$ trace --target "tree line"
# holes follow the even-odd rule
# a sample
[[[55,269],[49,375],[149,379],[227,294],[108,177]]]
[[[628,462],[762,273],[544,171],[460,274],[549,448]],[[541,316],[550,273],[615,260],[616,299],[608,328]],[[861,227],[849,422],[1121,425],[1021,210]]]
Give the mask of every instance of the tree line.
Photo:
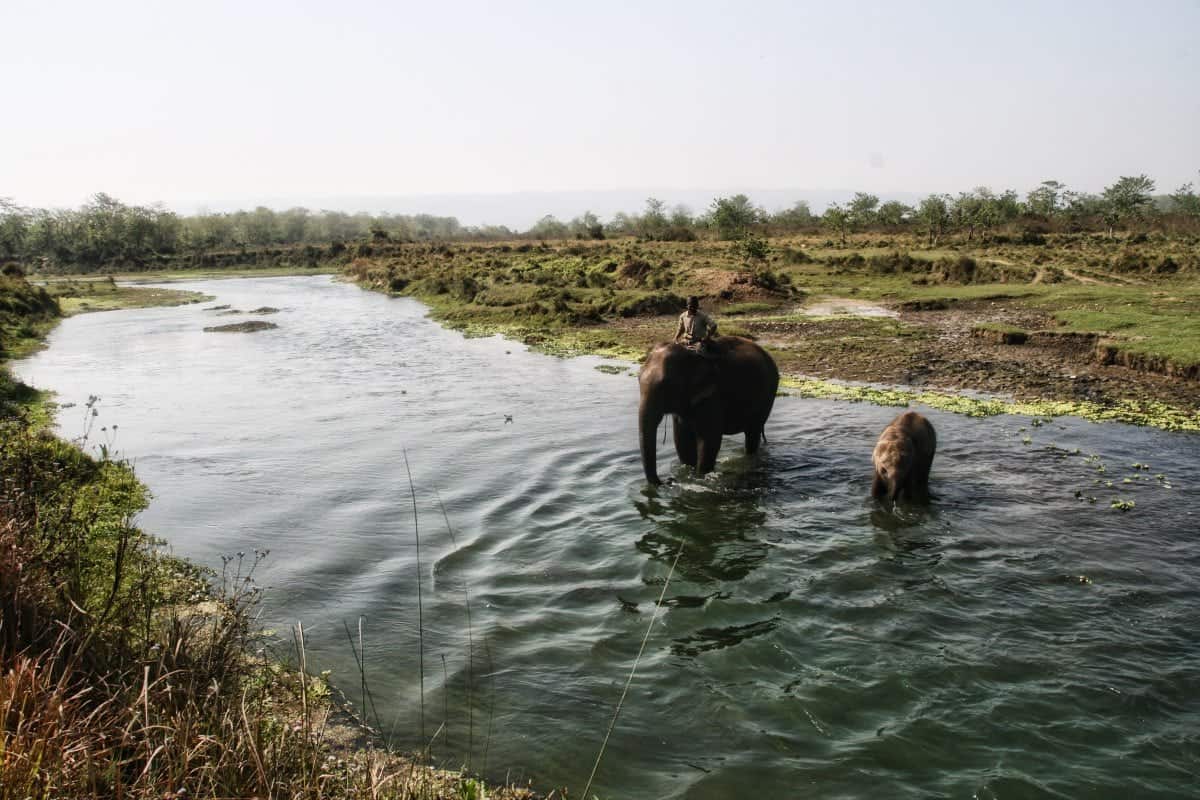
[[[524,232],[501,226],[462,226],[456,218],[427,215],[372,214],[295,208],[279,212],[262,206],[254,210],[181,216],[161,205],[129,206],[108,195],[99,193],[78,209],[30,209],[0,197],[0,262],[16,262],[37,267],[94,271],[107,268],[143,268],[177,258],[221,251],[365,240],[388,241],[542,239],[600,239],[629,236],[648,240],[691,241],[706,235],[746,242],[753,248],[755,237],[823,231],[845,242],[849,234],[860,231],[915,232],[933,247],[948,233],[959,233],[969,242],[1017,224],[1040,231],[1101,231],[1112,237],[1117,229],[1155,224],[1181,230],[1200,231],[1200,197],[1190,182],[1169,195],[1156,195],[1152,178],[1124,175],[1098,194],[1073,191],[1059,181],[1046,180],[1022,196],[1012,190],[996,192],[985,186],[955,195],[933,193],[911,205],[861,192],[816,214],[805,200],[771,214],[742,194],[718,198],[700,215],[681,205],[671,206],[650,197],[641,213],[618,213],[605,222],[590,210],[566,222],[548,214]]]
[[[300,207],[278,212],[265,207],[227,213],[203,213],[184,217],[160,205],[142,206],[128,205],[102,192],[77,209],[27,209],[8,199],[0,197],[0,263],[7,261],[89,271],[114,266],[139,268],[177,257],[244,248],[281,247],[367,239],[442,240],[465,238],[511,238],[517,234],[506,228],[466,228],[456,218],[420,214],[416,215],[349,213],[329,210],[314,212]]]

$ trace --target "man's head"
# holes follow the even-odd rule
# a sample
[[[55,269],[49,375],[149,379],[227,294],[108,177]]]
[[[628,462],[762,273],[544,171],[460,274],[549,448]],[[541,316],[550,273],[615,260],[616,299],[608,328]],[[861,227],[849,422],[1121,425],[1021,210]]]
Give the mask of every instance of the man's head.
[[[687,306],[686,304],[687,311],[694,313],[699,310],[699,298],[696,296],[689,296],[687,300]]]

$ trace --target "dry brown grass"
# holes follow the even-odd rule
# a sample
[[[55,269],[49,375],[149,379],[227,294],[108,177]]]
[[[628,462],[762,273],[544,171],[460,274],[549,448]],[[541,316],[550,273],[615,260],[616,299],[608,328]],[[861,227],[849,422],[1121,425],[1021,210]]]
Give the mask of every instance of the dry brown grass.
[[[252,575],[266,553],[228,557],[223,572],[206,582],[185,565],[162,554],[155,541],[131,523],[145,501],[144,491],[125,463],[87,458],[78,448],[33,430],[17,419],[0,421],[0,800],[35,798],[247,798],[415,800],[483,797],[484,784],[464,774],[433,769],[422,760],[377,749],[347,747],[345,731],[339,731],[329,686],[308,674],[303,629],[297,626],[292,656],[299,668],[284,668],[251,622],[260,597]],[[486,787],[489,797],[530,796],[519,787]]]

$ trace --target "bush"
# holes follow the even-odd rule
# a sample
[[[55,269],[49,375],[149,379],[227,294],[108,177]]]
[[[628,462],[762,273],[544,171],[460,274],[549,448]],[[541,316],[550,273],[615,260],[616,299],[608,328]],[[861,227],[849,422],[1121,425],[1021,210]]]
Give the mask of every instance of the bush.
[[[1017,240],[1017,244],[1038,246],[1045,245],[1046,241],[1045,237],[1042,232],[1034,229],[1024,229]]]
[[[814,260],[804,250],[791,248],[792,247],[785,246],[782,251],[783,260],[787,263],[792,264],[803,264],[810,263]]]
[[[769,246],[765,238],[750,235],[746,235],[734,243],[732,251],[746,261],[755,260],[765,260],[769,254]]]
[[[955,259],[945,259],[937,263],[937,271],[940,275],[940,279],[944,282],[967,284],[975,282],[978,275],[978,264],[974,259],[967,256],[960,256]]]
[[[785,291],[790,287],[791,281],[791,277],[785,273],[776,273],[766,269],[761,269],[754,272],[750,279],[750,284],[769,291],[776,292]]]
[[[912,258],[909,254],[896,251],[888,254],[873,256],[865,261],[871,271],[880,274],[889,274],[928,271],[929,263],[924,261]]]
[[[632,287],[645,287],[659,289],[669,288],[674,282],[674,275],[669,272],[670,261],[664,260],[657,268],[641,258],[631,257],[617,271],[619,279],[626,285]]]
[[[1121,272],[1144,272],[1150,270],[1150,265],[1146,258],[1136,251],[1126,250],[1114,257],[1111,263],[1111,268],[1116,271]]]
[[[667,292],[658,292],[627,300],[617,305],[616,312],[623,317],[667,314],[680,312],[685,306],[685,299],[673,293]]]

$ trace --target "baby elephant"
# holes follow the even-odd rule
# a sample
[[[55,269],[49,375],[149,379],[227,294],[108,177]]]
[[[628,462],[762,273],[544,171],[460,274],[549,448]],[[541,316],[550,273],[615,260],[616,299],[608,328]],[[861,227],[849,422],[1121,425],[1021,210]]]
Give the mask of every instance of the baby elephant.
[[[886,497],[893,502],[902,499],[919,502],[928,500],[928,480],[936,448],[936,435],[933,427],[928,420],[919,413],[908,411],[897,417],[883,432],[879,438],[873,452],[874,478],[871,493],[876,498]]]

